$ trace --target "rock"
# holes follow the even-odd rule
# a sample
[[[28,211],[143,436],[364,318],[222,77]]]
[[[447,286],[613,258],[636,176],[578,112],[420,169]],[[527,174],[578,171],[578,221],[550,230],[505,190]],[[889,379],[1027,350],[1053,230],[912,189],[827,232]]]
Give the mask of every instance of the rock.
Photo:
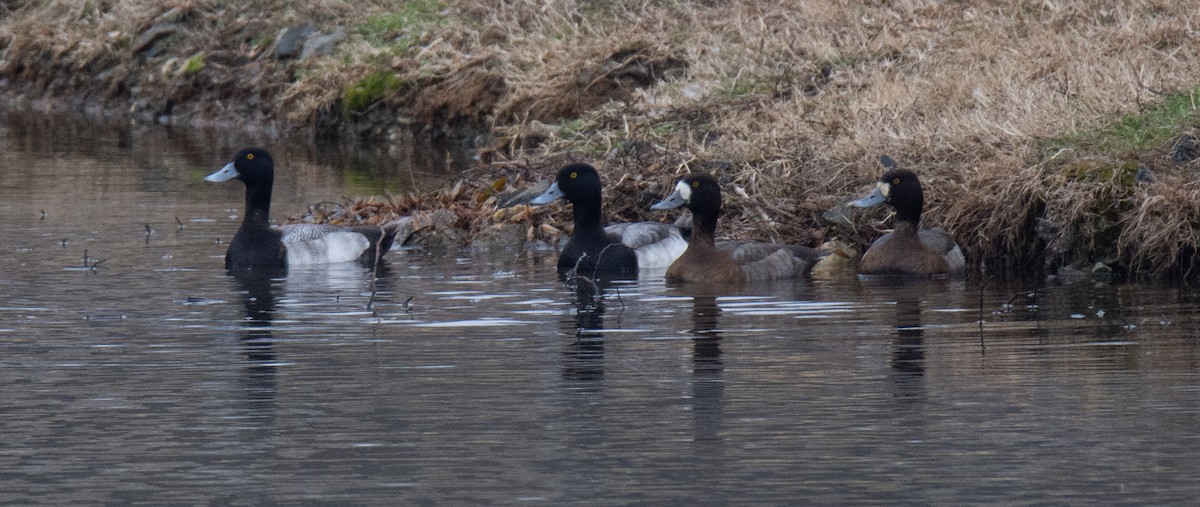
[[[1053,243],[1058,237],[1061,231],[1061,227],[1055,223],[1043,218],[1037,218],[1035,225],[1035,231],[1039,239],[1048,243]]]
[[[822,214],[822,219],[828,223],[833,225],[853,228],[853,212],[849,204],[851,201],[847,201],[839,203],[829,210]]]
[[[300,58],[305,59],[315,56],[324,56],[332,53],[334,47],[346,37],[345,31],[344,27],[338,26],[331,34],[325,35],[312,36],[304,42]]]
[[[168,38],[178,32],[182,28],[178,25],[173,23],[166,23],[153,26],[140,34],[134,41],[131,46],[133,53],[142,57],[151,58],[162,54],[166,49]]]
[[[1136,181],[1144,183],[1153,181],[1155,179],[1155,175],[1153,171],[1144,165],[1139,165],[1135,178]]]
[[[1111,282],[1115,277],[1113,269],[1103,262],[1098,262],[1092,267],[1091,276],[1093,281],[1102,282]]]
[[[1200,140],[1194,136],[1189,134],[1182,134],[1174,143],[1172,147],[1172,160],[1177,164],[1186,164],[1200,157]]]
[[[280,60],[294,58],[300,56],[309,37],[317,31],[315,27],[308,23],[305,23],[286,29],[279,38],[275,50],[275,57]]]
[[[820,249],[830,253],[815,264],[811,270],[812,276],[817,279],[833,279],[857,275],[857,262],[859,255],[859,249],[856,244],[839,239],[834,239],[822,245]]]
[[[1057,277],[1060,284],[1067,285],[1072,285],[1083,281],[1087,279],[1088,275],[1073,266],[1066,265],[1059,268],[1057,272]]]
[[[495,224],[481,230],[471,241],[471,248],[478,251],[511,250],[518,250],[525,244],[529,226],[524,224]]]
[[[497,195],[496,207],[499,209],[507,208],[521,204],[527,204],[534,198],[543,193],[549,188],[550,184],[548,181],[542,180],[529,187],[522,189],[509,189],[502,192]]]
[[[400,246],[417,246],[428,250],[439,251],[455,248],[459,248],[465,243],[462,231],[455,226],[458,217],[448,210],[441,209],[431,212],[417,212],[412,214],[410,223],[413,231]]]

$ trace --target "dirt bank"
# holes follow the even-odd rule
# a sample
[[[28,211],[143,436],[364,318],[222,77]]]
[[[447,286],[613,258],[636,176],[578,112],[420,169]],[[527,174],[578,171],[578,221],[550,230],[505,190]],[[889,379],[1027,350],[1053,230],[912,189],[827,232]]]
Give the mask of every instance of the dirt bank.
[[[316,136],[353,136],[394,143],[414,132],[476,151],[480,159],[460,197],[473,210],[460,218],[471,232],[485,230],[494,221],[521,221],[533,232],[543,217],[556,224],[565,214],[496,214],[488,197],[496,180],[529,183],[567,160],[586,160],[600,167],[610,185],[607,210],[616,218],[655,218],[643,206],[688,170],[714,172],[724,181],[729,204],[723,230],[728,235],[815,244],[835,236],[862,243],[877,234],[885,216],[867,213],[844,220],[826,212],[866,189],[880,172],[877,155],[886,153],[921,174],[927,188],[927,224],[943,226],[958,238],[972,263],[993,269],[1070,265],[1156,275],[1188,273],[1195,260],[1200,214],[1196,131],[1200,76],[1200,11],[1173,1],[827,2],[541,2],[530,0],[352,2],[332,0],[227,2],[198,0],[6,2],[0,9],[0,86],[19,108],[40,104],[170,123],[266,126]]]

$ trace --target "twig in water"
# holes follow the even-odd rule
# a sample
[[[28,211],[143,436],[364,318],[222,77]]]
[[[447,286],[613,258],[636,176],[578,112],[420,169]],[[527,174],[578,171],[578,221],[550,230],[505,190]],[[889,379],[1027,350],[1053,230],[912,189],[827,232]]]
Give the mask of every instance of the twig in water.
[[[981,351],[981,355],[986,355],[986,345],[984,337],[984,292],[987,285],[990,280],[990,277],[985,277],[981,282],[979,296],[979,313],[978,317],[979,337]]]
[[[373,309],[373,304],[376,298],[377,292],[377,283],[379,266],[381,262],[383,253],[382,250],[383,238],[386,236],[387,232],[381,224],[379,228],[381,235],[379,240],[375,245],[371,283],[371,292],[366,307],[366,309],[376,315]]]
[[[178,226],[177,232],[178,231],[182,231],[184,228],[184,223],[180,220],[178,216],[175,216],[175,221],[177,222]]]
[[[91,262],[91,258],[89,256],[89,251],[85,247],[83,258],[83,267],[87,268],[93,272],[96,272],[96,267],[102,263],[106,261],[106,259],[101,259]]]
[[[1023,295],[1026,296],[1036,296],[1038,289],[1036,288],[1029,291],[1020,292],[1015,294],[1006,301],[1005,306],[1009,307],[1015,299]]]
[[[146,234],[145,243],[149,245],[151,235],[155,232],[147,222],[145,225]]]

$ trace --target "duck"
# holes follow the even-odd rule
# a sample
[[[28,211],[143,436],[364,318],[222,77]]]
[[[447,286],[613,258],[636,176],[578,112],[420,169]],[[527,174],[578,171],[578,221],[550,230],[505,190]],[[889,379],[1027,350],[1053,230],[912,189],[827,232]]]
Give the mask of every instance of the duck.
[[[866,208],[888,203],[895,211],[893,231],[875,240],[859,262],[859,273],[865,275],[898,275],[923,276],[955,274],[962,272],[965,266],[965,260],[962,251],[951,236],[940,228],[921,230],[920,225],[924,202],[922,187],[918,177],[914,172],[899,167],[893,159],[884,154],[879,161],[887,170],[878,181],[874,190],[867,195],[850,203],[851,207]]]
[[[574,163],[562,167],[547,190],[529,202],[533,205],[546,205],[563,198],[572,204],[574,228],[557,261],[557,270],[560,275],[571,273],[586,274],[633,275],[644,269],[661,269],[667,267],[687,249],[686,230],[667,224],[655,222],[640,222],[611,224],[606,227],[602,225],[602,185],[599,174],[594,167],[585,163]]]
[[[678,181],[671,194],[650,208],[657,210],[672,209],[685,206],[693,213],[693,225],[687,249],[666,271],[665,278],[670,282],[721,284],[738,284],[748,281],[792,278],[804,274],[821,256],[820,252],[810,247],[749,241],[714,241],[722,204],[720,184],[710,175],[698,173],[686,176]]]
[[[225,258],[226,269],[257,266],[275,268],[299,265],[359,261],[373,265],[390,249],[399,228],[396,224],[348,227],[325,224],[296,224],[272,227],[269,218],[274,175],[273,157],[266,149],[249,147],[238,151],[225,166],[204,178],[205,182],[218,183],[236,179],[244,182],[246,208],[242,223],[229,244]]]

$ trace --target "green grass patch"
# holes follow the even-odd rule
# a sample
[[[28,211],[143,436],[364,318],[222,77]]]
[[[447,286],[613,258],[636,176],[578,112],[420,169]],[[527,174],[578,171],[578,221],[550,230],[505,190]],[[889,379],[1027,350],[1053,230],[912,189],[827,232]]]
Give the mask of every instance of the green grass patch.
[[[1122,158],[1161,148],[1188,126],[1198,123],[1195,113],[1200,102],[1200,85],[1191,90],[1168,95],[1161,100],[1144,108],[1141,112],[1123,117],[1112,124],[1090,131],[1073,133],[1049,139],[1042,143],[1043,156],[1049,156],[1061,150],[1070,150],[1081,154]]]
[[[267,48],[275,42],[274,38],[268,35],[262,35],[254,37],[250,42],[250,46],[256,50],[261,50]]]
[[[774,84],[768,80],[753,76],[743,76],[723,79],[717,91],[718,96],[725,99],[737,99],[749,96],[769,93],[774,90]]]
[[[183,74],[190,75],[200,72],[205,66],[204,52],[200,52],[187,59],[182,70]]]
[[[387,49],[390,54],[401,54],[409,50],[419,39],[423,33],[434,27],[440,26],[446,22],[441,14],[445,7],[439,0],[412,0],[401,3],[395,11],[370,17],[355,29],[369,43],[375,46]]]
[[[402,81],[391,70],[382,70],[368,74],[360,80],[348,86],[343,94],[343,108],[345,113],[350,114],[361,113],[390,94],[394,93],[402,87]]]

